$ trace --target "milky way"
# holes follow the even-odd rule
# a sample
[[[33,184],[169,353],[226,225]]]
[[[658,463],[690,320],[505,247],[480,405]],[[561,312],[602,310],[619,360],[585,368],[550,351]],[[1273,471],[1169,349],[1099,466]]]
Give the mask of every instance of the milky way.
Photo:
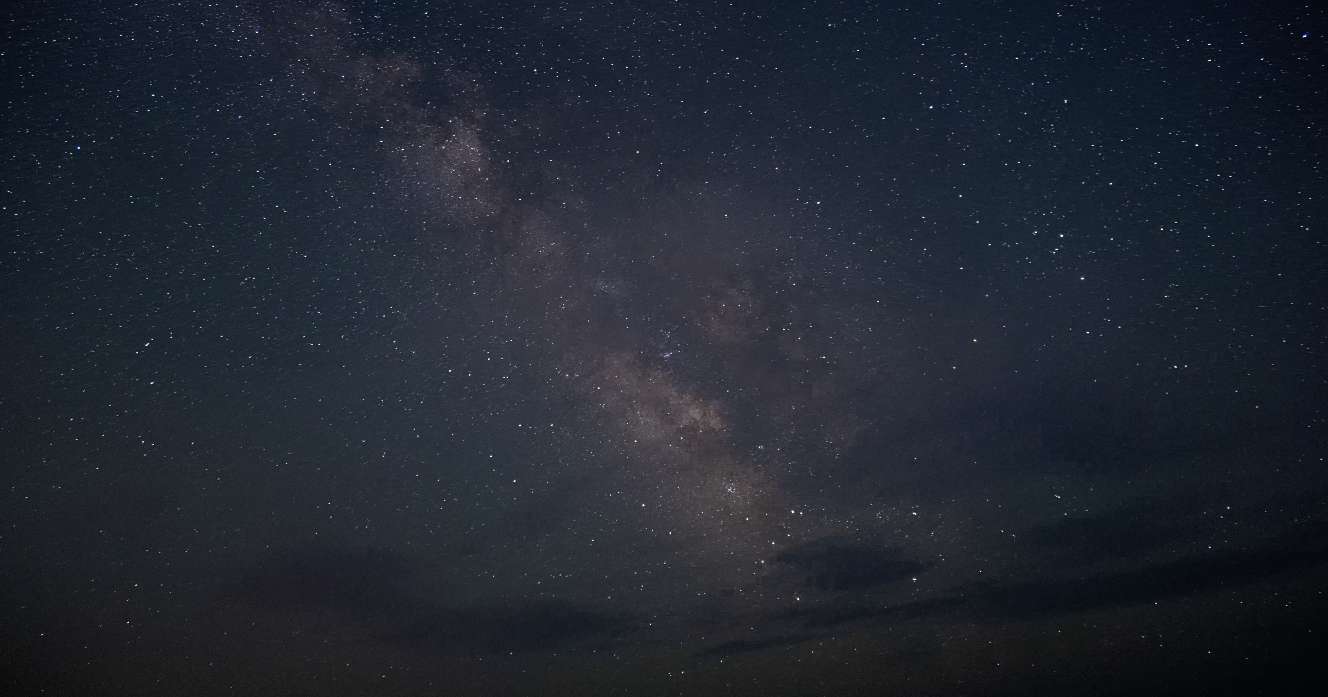
[[[1257,694],[1313,676],[1328,582],[1325,357],[1324,11],[1313,7],[779,3],[350,2],[21,4],[6,24],[0,203],[0,406],[0,692],[7,694],[725,694]]]
[[[600,270],[621,263],[612,234],[591,248],[558,227],[576,219],[547,210],[562,203],[518,197],[486,144],[485,118],[497,118],[481,98],[487,87],[446,73],[434,74],[407,56],[373,53],[354,42],[359,30],[342,7],[328,6],[292,22],[294,83],[317,95],[319,107],[365,135],[380,134],[384,181],[435,235],[451,235],[457,226],[483,231],[478,247],[499,250],[496,272],[509,282],[502,297],[484,311],[521,313],[541,329],[550,349],[547,370],[573,390],[617,474],[608,481],[641,503],[643,521],[668,538],[681,559],[699,556],[733,571],[735,583],[817,527],[784,489],[780,474],[791,466],[790,437],[795,435],[844,449],[865,422],[845,401],[849,380],[857,390],[870,389],[871,371],[853,364],[843,333],[870,334],[879,316],[841,302],[819,302],[793,278],[779,278],[758,289],[755,277],[801,250],[778,230],[741,241],[705,260],[687,253],[689,244],[703,231],[688,229],[686,220],[671,221],[674,242],[646,258],[629,261],[644,271],[634,282],[607,280]],[[662,351],[651,341],[660,326],[686,337],[687,346]],[[735,399],[760,404],[755,416],[735,420]],[[625,307],[649,309],[641,318],[622,312]],[[724,372],[717,382],[699,379],[709,371]],[[804,457],[825,457],[824,449],[813,448]],[[702,371],[677,367],[696,363]]]

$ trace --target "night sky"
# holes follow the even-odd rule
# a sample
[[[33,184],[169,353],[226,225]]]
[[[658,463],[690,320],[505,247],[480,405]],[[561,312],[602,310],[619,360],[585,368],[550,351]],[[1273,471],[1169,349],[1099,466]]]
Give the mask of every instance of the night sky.
[[[580,3],[21,2],[4,12],[0,67],[0,691],[8,695],[779,695],[1276,694],[1278,684],[1322,685],[1328,595],[1328,9],[1316,3],[730,3],[625,1]]]

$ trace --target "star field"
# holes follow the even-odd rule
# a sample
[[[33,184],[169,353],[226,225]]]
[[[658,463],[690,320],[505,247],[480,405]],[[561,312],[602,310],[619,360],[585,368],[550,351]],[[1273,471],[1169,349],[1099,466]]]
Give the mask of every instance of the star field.
[[[5,19],[0,278],[0,472],[0,683],[6,694],[727,694],[1271,694],[1312,684],[1328,601],[1325,234],[1323,11],[1312,4],[1216,5],[738,3],[139,3],[22,3]]]

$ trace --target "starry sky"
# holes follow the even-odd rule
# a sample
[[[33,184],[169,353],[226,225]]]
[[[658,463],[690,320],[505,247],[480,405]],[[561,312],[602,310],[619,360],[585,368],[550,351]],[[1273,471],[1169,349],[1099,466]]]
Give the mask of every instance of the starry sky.
[[[3,16],[0,178],[0,679],[5,694],[171,695],[842,695],[1211,694],[1217,689],[1253,694],[1313,678],[1325,650],[1328,576],[1328,219],[1325,134],[1328,12],[1314,3],[398,2],[20,2]]]

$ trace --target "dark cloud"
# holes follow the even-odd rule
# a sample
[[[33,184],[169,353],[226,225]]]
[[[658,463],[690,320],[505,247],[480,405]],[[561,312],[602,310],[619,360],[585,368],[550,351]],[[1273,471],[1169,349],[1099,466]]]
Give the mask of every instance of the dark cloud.
[[[874,605],[857,602],[831,602],[777,613],[768,618],[771,622],[795,624],[805,629],[825,629],[854,623],[929,619],[941,617],[998,622],[1030,620],[1162,601],[1227,588],[1237,588],[1289,573],[1308,570],[1328,563],[1328,530],[1322,524],[1308,526],[1255,547],[1187,557],[1124,571],[1104,572],[1080,578],[1035,578],[1030,580],[966,584],[954,592],[891,605]]]
[[[385,613],[408,613],[413,603],[400,589],[400,581],[411,572],[410,564],[398,554],[380,549],[351,549],[317,548],[284,551],[259,562],[228,588],[224,596],[258,607],[281,611],[329,610],[356,618]]]
[[[724,642],[697,653],[697,657],[722,657],[747,653],[754,653],[797,645],[818,638],[813,634],[796,634],[756,639],[743,639]]]
[[[1158,501],[1138,503],[1096,515],[1064,517],[1032,527],[1019,536],[1020,541],[1034,545],[1040,555],[1055,558],[1059,561],[1085,564],[1114,559],[1135,558],[1163,548],[1183,531],[1181,524],[1190,522],[1196,504],[1177,501]]]
[[[539,651],[581,644],[597,647],[615,643],[633,628],[630,619],[620,614],[598,611],[559,601],[536,600],[509,605],[487,606],[459,609],[438,609],[412,623],[401,632],[390,636],[391,640],[421,649],[454,652],[494,653],[506,651]]]
[[[796,624],[806,629],[829,629],[850,624],[875,620],[901,621],[934,617],[948,614],[966,605],[968,601],[961,597],[944,596],[906,602],[895,605],[876,606],[854,602],[831,602],[803,607],[778,613],[771,618],[775,622]]]
[[[283,552],[257,564],[229,587],[223,598],[266,611],[290,614],[315,611],[338,617],[347,624],[363,623],[380,640],[408,648],[453,653],[490,653],[552,649],[579,643],[598,646],[616,642],[633,628],[633,619],[621,613],[595,610],[556,599],[517,600],[456,608],[409,592],[405,583],[415,566],[399,555],[380,550],[306,549]]]
[[[786,550],[777,557],[778,561],[785,563],[807,575],[806,583],[823,590],[838,591],[859,590],[906,580],[927,569],[928,565],[908,557],[899,549],[857,544],[838,538],[827,538]]]
[[[1306,570],[1328,562],[1328,527],[1318,524],[1304,527],[1260,546],[1181,558],[1128,571],[1105,573],[1085,578],[1049,579],[971,587],[961,594],[972,601],[979,614],[1014,619],[1066,614],[1139,604],[1251,584],[1289,572]]]

